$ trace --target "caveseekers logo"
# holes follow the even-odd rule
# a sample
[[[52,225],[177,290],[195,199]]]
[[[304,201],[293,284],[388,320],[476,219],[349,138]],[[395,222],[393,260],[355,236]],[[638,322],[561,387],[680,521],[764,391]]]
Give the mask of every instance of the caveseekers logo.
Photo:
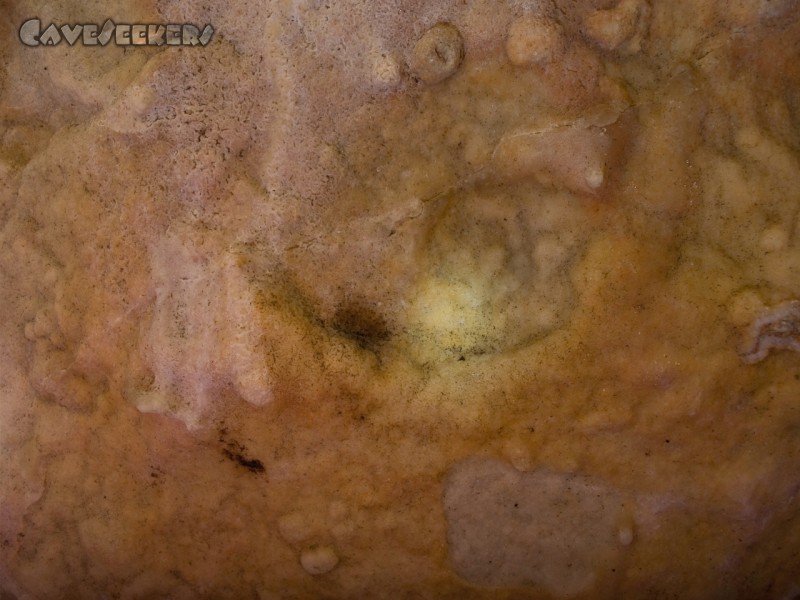
[[[117,46],[205,46],[210,42],[214,33],[214,28],[207,24],[202,30],[191,24],[116,24],[110,19],[106,20],[102,27],[96,24],[56,25],[52,23],[42,31],[40,19],[32,18],[22,24],[19,31],[19,39],[28,46],[57,46],[63,41],[72,46],[79,42],[85,46],[104,46],[113,40]]]

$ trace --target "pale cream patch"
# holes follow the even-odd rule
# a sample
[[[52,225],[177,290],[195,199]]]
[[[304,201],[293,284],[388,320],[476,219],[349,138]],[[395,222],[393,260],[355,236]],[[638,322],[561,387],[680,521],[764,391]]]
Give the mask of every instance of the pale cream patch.
[[[521,473],[509,464],[488,458],[470,458],[454,465],[445,480],[444,506],[448,527],[448,547],[451,564],[458,574],[472,583],[495,587],[536,586],[558,597],[570,597],[589,590],[603,572],[609,572],[620,560],[620,546],[629,545],[633,539],[630,525],[621,523],[624,501],[623,494],[611,487],[587,476],[559,473],[544,469]]]
[[[271,400],[271,377],[259,348],[262,334],[258,328],[259,318],[253,289],[238,268],[236,255],[205,248],[203,244],[173,235],[156,244],[151,251],[155,298],[151,323],[145,338],[144,355],[155,377],[152,386],[133,400],[140,411],[176,415],[190,428],[196,426],[212,404],[215,393],[224,386],[231,385],[244,400],[256,406],[263,406]]]

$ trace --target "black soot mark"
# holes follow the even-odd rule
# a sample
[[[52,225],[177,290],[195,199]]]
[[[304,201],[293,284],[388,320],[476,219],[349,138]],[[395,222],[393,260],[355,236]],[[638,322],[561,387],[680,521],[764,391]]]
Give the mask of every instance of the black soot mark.
[[[265,467],[261,461],[253,458],[249,458],[245,456],[246,450],[241,444],[231,441],[225,441],[221,435],[219,441],[224,443],[225,445],[222,449],[223,454],[229,459],[239,465],[256,474],[260,474],[265,472]]]

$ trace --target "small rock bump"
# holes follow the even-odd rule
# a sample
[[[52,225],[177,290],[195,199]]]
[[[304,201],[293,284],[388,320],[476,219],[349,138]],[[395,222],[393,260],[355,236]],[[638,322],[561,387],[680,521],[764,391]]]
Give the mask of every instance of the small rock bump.
[[[563,32],[559,24],[555,21],[546,17],[532,16],[518,18],[513,22],[509,30],[506,42],[506,53],[511,63],[517,66],[548,63],[554,61],[562,55],[565,49],[565,42]]]
[[[351,520],[345,520],[338,523],[331,528],[331,534],[338,540],[350,537],[356,530],[356,523]]]
[[[786,249],[788,245],[789,237],[787,231],[783,228],[779,226],[773,226],[765,230],[762,234],[760,240],[760,244],[763,250],[767,252],[774,252]]]
[[[585,173],[586,183],[588,187],[595,190],[599,189],[602,185],[604,181],[604,174],[602,169],[597,167],[590,167]]]
[[[565,243],[561,241],[557,235],[552,233],[543,233],[537,240],[533,252],[533,258],[535,266],[541,275],[546,278],[552,277],[555,274],[565,265],[570,258],[570,253],[569,249]]]
[[[448,23],[439,23],[427,31],[419,40],[414,47],[409,64],[410,71],[423,82],[429,84],[436,84],[452,76],[458,69],[464,57],[464,46],[463,39],[459,31],[452,25]]]
[[[25,324],[24,329],[24,334],[26,338],[30,341],[35,341],[38,337],[35,331],[34,321],[30,321]]]
[[[620,528],[618,532],[618,539],[620,544],[624,546],[629,546],[633,542],[634,536],[633,528],[629,526],[625,526]]]
[[[47,285],[52,286],[57,282],[58,278],[58,270],[54,268],[49,268],[45,274],[43,280]]]
[[[48,338],[51,344],[56,348],[62,350],[66,348],[66,340],[61,332],[55,330],[50,333]]]
[[[395,87],[399,84],[401,77],[401,71],[400,66],[393,56],[386,54],[380,54],[373,59],[372,64],[372,75],[373,83],[378,87],[382,89],[390,89]]]
[[[53,330],[53,322],[49,315],[44,312],[46,311],[39,311],[36,316],[33,322],[33,328],[34,334],[38,337],[46,337]]]
[[[506,441],[504,448],[504,452],[508,460],[516,470],[523,472],[530,469],[533,465],[532,457],[528,446],[519,439],[511,439]]]
[[[747,325],[753,321],[759,313],[765,309],[765,304],[757,292],[751,289],[745,289],[733,296],[727,306],[729,319],[735,326],[743,326]]]
[[[280,534],[287,542],[292,543],[300,542],[308,538],[312,534],[312,529],[306,518],[301,514],[297,512],[291,512],[280,517],[277,524]]]
[[[342,501],[336,500],[329,505],[329,516],[332,521],[338,522],[342,520],[346,517],[348,513],[348,509],[346,505]]]
[[[329,546],[314,546],[308,548],[301,553],[300,560],[301,564],[305,571],[312,575],[321,575],[332,571],[338,564],[339,560],[334,550]]]
[[[635,53],[639,48],[639,38],[641,34],[644,8],[640,0],[623,0],[612,8],[604,10],[597,10],[588,15],[584,21],[583,31],[597,46],[606,51],[614,51],[622,48],[627,42],[632,42],[629,48],[624,48]]]

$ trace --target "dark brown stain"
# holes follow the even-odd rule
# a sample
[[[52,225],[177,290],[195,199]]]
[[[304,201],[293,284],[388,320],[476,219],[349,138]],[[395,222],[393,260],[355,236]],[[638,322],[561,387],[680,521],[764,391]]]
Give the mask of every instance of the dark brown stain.
[[[354,341],[361,347],[368,350],[374,351],[391,337],[391,332],[385,318],[376,310],[364,302],[356,301],[341,306],[334,315],[331,327],[338,333]]]

